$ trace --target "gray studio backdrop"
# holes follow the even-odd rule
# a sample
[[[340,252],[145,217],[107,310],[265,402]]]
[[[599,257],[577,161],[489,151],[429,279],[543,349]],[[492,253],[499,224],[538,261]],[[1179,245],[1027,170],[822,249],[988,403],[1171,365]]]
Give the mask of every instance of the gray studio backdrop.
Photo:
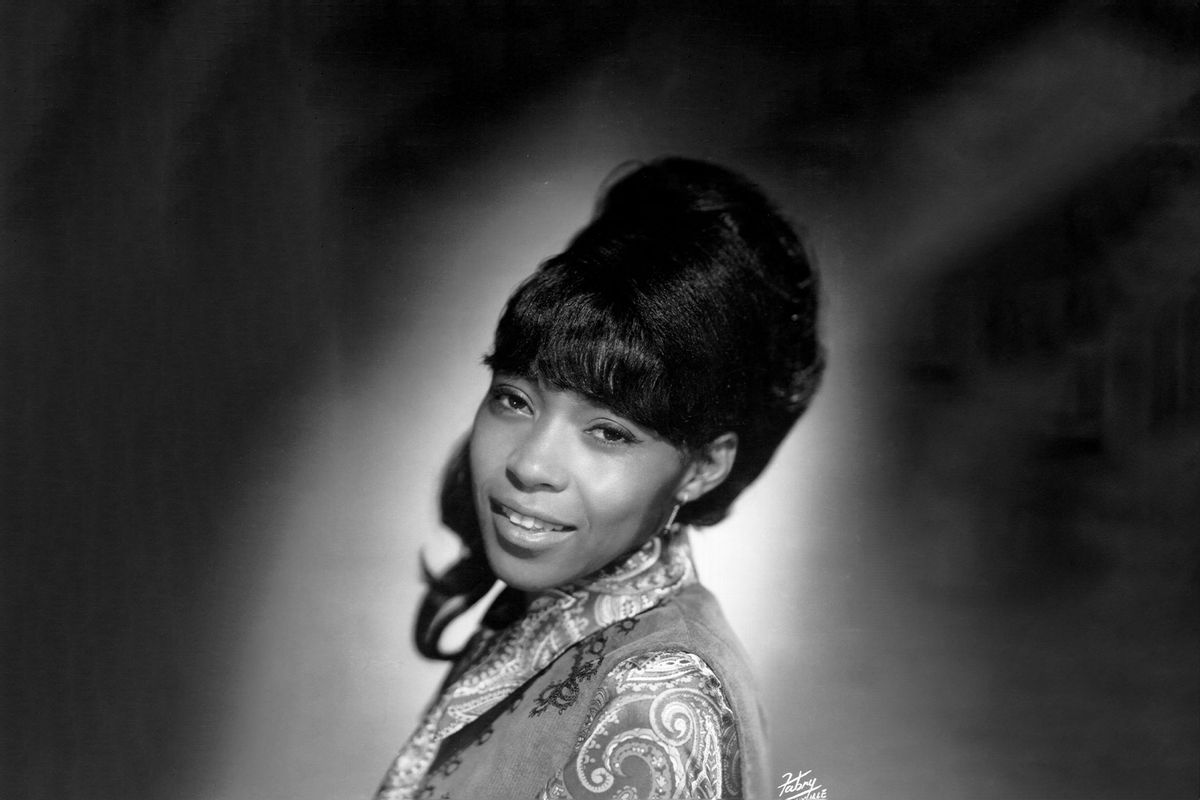
[[[598,185],[622,161],[677,152],[729,164],[758,179],[807,230],[823,273],[830,372],[815,405],[729,521],[696,537],[701,576],[717,593],[759,669],[777,777],[810,770],[832,798],[1196,798],[1200,747],[1196,520],[1200,518],[1200,347],[1197,16],[1194,3],[809,2],[752,5],[516,2],[201,2],[6,4],[1,12],[0,241],[4,796],[27,798],[361,798],[369,794],[439,681],[443,668],[415,656],[409,634],[419,592],[417,552],[442,565],[456,552],[436,520],[437,472],[471,418],[487,377],[479,362],[506,293],[587,219]]]

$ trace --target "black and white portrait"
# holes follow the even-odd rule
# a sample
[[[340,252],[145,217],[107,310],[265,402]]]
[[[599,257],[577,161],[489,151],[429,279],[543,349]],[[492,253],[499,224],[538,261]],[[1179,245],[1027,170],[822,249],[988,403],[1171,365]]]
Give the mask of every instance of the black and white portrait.
[[[1200,786],[1200,8],[1194,1],[958,3],[943,0],[770,2],[201,1],[10,3],[0,9],[0,706],[4,797],[106,800],[338,800],[496,793],[496,797],[1196,799]]]

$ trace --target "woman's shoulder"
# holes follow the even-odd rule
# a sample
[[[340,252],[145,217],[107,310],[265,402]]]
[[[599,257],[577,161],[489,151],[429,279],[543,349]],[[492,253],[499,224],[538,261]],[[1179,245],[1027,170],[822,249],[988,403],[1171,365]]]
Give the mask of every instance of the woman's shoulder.
[[[659,649],[626,656],[608,669],[596,688],[570,758],[547,785],[541,797],[554,799],[641,796],[724,798],[741,796],[742,755],[738,721],[721,682],[709,664],[697,654],[683,649]],[[641,770],[630,770],[624,762],[631,758],[642,764]]]
[[[616,660],[649,652],[678,652],[694,654],[708,664],[727,681],[752,676],[749,659],[715,597],[701,585],[697,583],[686,587],[668,601],[632,618],[610,626],[609,630],[620,629],[624,635],[616,637],[612,654]]]
[[[609,797],[597,788],[604,783],[587,779],[586,766],[605,776],[601,755],[631,752],[621,741],[649,756],[695,767],[689,778],[699,796],[725,797],[764,796],[760,786],[764,776],[765,741],[763,720],[752,665],[713,595],[700,584],[692,584],[659,606],[597,632],[591,641],[580,642],[565,683],[585,690],[574,696],[588,704],[584,723],[578,733],[573,759],[556,779],[562,781],[559,794],[547,793],[544,797]],[[709,796],[700,787],[716,790]],[[686,726],[671,734],[672,726]]]

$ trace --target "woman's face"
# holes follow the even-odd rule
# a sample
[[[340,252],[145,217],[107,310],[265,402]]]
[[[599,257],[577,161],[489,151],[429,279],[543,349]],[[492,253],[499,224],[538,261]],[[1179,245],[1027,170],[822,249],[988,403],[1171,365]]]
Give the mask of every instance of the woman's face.
[[[677,448],[649,431],[574,392],[556,390],[529,380],[497,374],[476,415],[470,443],[470,464],[475,487],[475,503],[489,564],[499,578],[516,588],[532,592],[557,586],[590,574],[641,545],[664,526],[691,469]]]

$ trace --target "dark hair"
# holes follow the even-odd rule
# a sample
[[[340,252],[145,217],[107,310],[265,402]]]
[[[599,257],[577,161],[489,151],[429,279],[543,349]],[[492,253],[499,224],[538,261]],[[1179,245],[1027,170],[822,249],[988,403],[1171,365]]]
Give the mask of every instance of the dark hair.
[[[825,364],[816,329],[817,288],[815,271],[796,232],[755,185],[725,168],[693,159],[665,158],[627,171],[604,192],[594,217],[562,254],[549,259],[515,291],[504,310],[486,364],[496,371],[543,381],[557,388],[573,390],[658,433],[686,453],[695,452],[726,431],[738,435],[738,450],[732,472],[720,486],[680,510],[679,521],[704,526],[723,519],[737,496],[762,472],[783,438],[809,404]],[[473,509],[464,449],[460,449],[443,483],[443,521],[463,538],[469,554],[440,579],[431,579],[426,604],[443,609],[480,598],[490,587],[484,558]],[[418,623],[418,646],[424,654],[444,658],[436,646],[435,614],[423,607]]]

